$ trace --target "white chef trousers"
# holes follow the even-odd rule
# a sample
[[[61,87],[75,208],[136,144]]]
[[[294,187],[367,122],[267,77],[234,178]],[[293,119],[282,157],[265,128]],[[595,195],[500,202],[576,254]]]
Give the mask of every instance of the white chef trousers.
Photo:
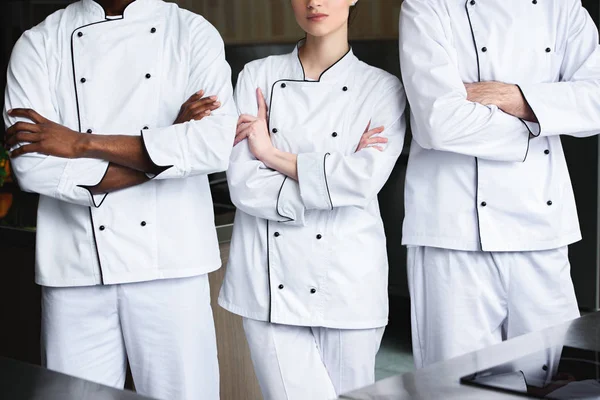
[[[42,287],[42,358],[49,369],[117,388],[123,388],[126,374],[126,364],[128,358],[137,392],[154,398],[168,400],[219,399],[219,375],[217,357],[216,339],[210,300],[208,275],[201,275],[196,277],[102,286],[56,288]]]
[[[414,359],[417,368],[465,354],[529,332],[540,330],[576,318],[580,316],[571,278],[567,247],[547,251],[492,253],[488,252],[467,252],[428,247],[408,247],[408,279],[411,301],[411,323]]]
[[[244,318],[243,323],[255,371],[265,400],[320,400],[335,399],[340,395],[372,384],[375,380],[375,357],[378,351],[385,327],[362,330],[336,329],[283,325]]]

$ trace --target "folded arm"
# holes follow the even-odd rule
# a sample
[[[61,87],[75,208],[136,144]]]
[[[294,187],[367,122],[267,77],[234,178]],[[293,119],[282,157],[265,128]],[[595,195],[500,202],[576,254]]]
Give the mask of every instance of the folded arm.
[[[537,123],[538,120],[530,106],[524,97],[518,85],[492,81],[487,82],[469,83],[465,84],[469,101],[481,104],[487,106],[495,105],[508,114],[526,121]]]
[[[495,105],[488,106],[470,101],[459,71],[452,44],[448,38],[449,22],[428,1],[405,1],[402,6],[400,22],[400,58],[403,80],[411,109],[413,125],[413,138],[423,148],[457,153],[491,160],[519,162],[525,159],[527,153],[530,131],[524,122],[517,118],[504,112]]]
[[[21,188],[26,191],[37,193],[75,204],[86,206],[99,206],[104,195],[94,196],[83,186],[94,186],[100,183],[107,172],[109,164],[107,161],[86,158],[72,159],[38,153],[27,153],[12,160],[11,165]],[[9,115],[8,110],[19,107],[35,109],[52,120],[58,121],[58,113],[52,101],[49,73],[47,68],[45,39],[39,31],[31,30],[24,33],[14,47],[8,69],[5,97],[4,123],[7,128],[29,120]]]
[[[532,109],[539,123],[534,135],[548,136],[564,134],[579,137],[586,137],[600,133],[600,51],[598,31],[592,19],[582,5],[580,0],[564,0],[570,4],[569,15],[568,37],[560,73],[560,82],[552,83],[524,84],[520,85],[524,97]]]
[[[389,176],[402,149],[405,131],[405,97],[401,84],[397,81],[389,88],[382,91],[381,99],[373,109],[372,125],[379,127],[366,132],[358,145],[357,152],[351,155],[339,153],[308,153],[296,154],[280,151],[272,146],[266,125],[266,105],[259,91],[257,101],[253,99],[256,94],[254,81],[246,70],[240,76],[236,90],[238,105],[242,107],[238,134],[232,156],[228,177],[232,199],[235,205],[244,212],[261,218],[302,225],[306,210],[327,210],[337,207],[351,206],[364,207],[373,200]],[[378,146],[387,143],[385,148]]]

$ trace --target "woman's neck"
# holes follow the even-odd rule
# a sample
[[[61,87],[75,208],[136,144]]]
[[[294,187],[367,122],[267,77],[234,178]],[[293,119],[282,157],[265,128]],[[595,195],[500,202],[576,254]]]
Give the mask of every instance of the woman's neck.
[[[339,60],[349,51],[348,36],[348,28],[345,26],[337,31],[322,37],[318,37],[307,35],[305,43],[299,50],[299,56],[303,66],[306,79],[310,79],[317,80],[323,72]]]
[[[94,0],[103,7],[107,16],[118,16],[123,15],[125,8],[135,0]]]

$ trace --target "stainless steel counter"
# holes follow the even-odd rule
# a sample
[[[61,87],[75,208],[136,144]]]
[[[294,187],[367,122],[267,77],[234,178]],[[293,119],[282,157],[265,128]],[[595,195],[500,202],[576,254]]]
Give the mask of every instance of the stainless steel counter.
[[[342,396],[343,399],[362,400],[448,399],[477,400],[486,399],[500,400],[513,399],[523,399],[524,396],[512,393],[462,384],[461,378],[479,372],[482,377],[486,371],[493,376],[510,376],[507,366],[512,366],[512,373],[523,371],[525,379],[529,373],[550,376],[560,363],[573,362],[573,358],[561,357],[561,353],[574,349],[593,356],[592,360],[579,360],[589,364],[588,369],[592,368],[592,382],[597,382],[600,377],[600,363],[598,357],[600,350],[600,311],[559,326],[515,338],[492,347],[444,362],[413,372],[383,380],[370,387]],[[529,398],[540,398],[544,396],[559,398],[582,398],[580,397],[558,397],[558,390],[554,392],[555,386],[546,385],[537,391],[545,394],[530,394]],[[594,392],[588,399],[600,399],[600,390]],[[532,372],[527,370],[532,368],[536,369]]]
[[[0,357],[0,398],[14,400],[117,400],[150,400],[150,398],[138,395],[134,392],[115,389],[55,372],[35,366]]]

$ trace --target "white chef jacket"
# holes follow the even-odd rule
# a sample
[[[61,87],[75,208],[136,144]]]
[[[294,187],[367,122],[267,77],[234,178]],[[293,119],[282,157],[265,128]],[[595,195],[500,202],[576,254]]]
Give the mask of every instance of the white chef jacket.
[[[536,2],[519,0],[404,0],[400,21],[400,55],[403,80],[411,107],[412,144],[407,172],[405,198],[406,215],[403,230],[403,244],[470,251],[529,251],[559,248],[581,239],[573,192],[559,135],[590,136],[600,131],[600,52],[596,27],[579,0],[541,0]],[[468,102],[463,82],[493,81],[518,84],[539,120],[539,124],[524,122],[503,112],[496,107]]]
[[[238,209],[235,219],[229,261],[218,304],[230,311],[248,318],[282,324],[339,328],[372,328],[386,325],[388,312],[387,287],[388,267],[384,229],[380,215],[377,194],[388,178],[402,149],[405,130],[405,97],[400,81],[393,75],[359,61],[351,50],[315,81],[306,81],[296,48],[291,54],[270,57],[249,63],[240,74],[235,96],[239,112],[257,116],[256,88],[261,87],[269,105],[269,126],[274,147],[297,155],[298,182],[266,167],[252,156],[246,140],[234,147],[228,173],[231,198]],[[372,128],[384,126],[383,137],[390,139],[383,152],[370,148],[354,152],[370,120]]]
[[[220,268],[220,259],[207,174],[226,170],[234,135],[237,115],[233,101],[230,69],[224,58],[224,45],[217,31],[202,17],[160,0],[137,0],[127,7],[122,17],[107,20],[103,7],[91,0],[82,0],[49,16],[43,23],[24,33],[15,46],[9,66],[5,110],[21,107],[32,108],[47,118],[83,133],[142,135],[150,158],[158,165],[170,167],[154,179],[141,185],[108,194],[92,196],[83,186],[93,186],[101,181],[107,170],[108,162],[94,159],[69,159],[33,154],[15,158],[12,165],[22,189],[40,194],[37,229],[36,282],[48,286],[72,286],[121,283],[198,275]],[[172,125],[183,102],[200,89],[211,95],[217,95],[223,105],[209,117],[199,121]],[[6,127],[17,121],[4,113]]]

